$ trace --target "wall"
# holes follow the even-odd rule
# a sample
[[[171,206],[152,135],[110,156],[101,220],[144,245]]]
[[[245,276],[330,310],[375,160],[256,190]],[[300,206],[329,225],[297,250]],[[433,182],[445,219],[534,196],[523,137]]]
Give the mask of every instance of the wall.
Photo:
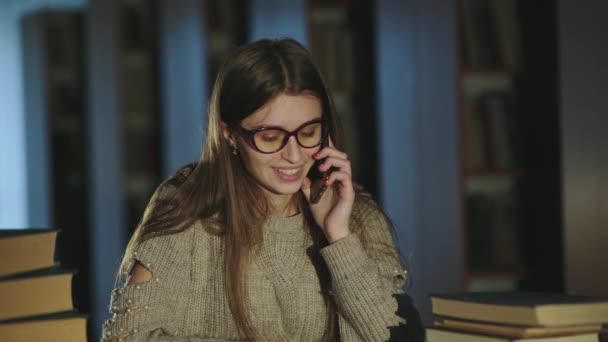
[[[605,245],[608,240],[608,136],[606,132],[608,124],[608,46],[606,42],[608,2],[600,0],[585,0],[576,2],[561,0],[559,4],[560,42],[562,160],[563,174],[562,180],[563,194],[566,292],[608,296],[608,250]]]
[[[28,123],[24,105],[26,100],[24,96],[22,49],[20,22],[22,16],[29,12],[44,8],[80,8],[85,0],[2,0],[0,4],[0,46],[3,50],[0,54],[0,73],[2,80],[0,87],[0,157],[0,228],[14,228],[47,227],[51,224],[48,210],[39,210],[48,207],[47,201],[48,191],[42,191],[43,198],[32,198],[31,196],[39,194],[37,187],[48,189],[48,184],[39,182],[40,170],[28,168],[28,162],[36,162],[36,156],[28,156],[27,150],[43,151],[44,143],[41,139],[28,140],[39,136],[28,130]]]
[[[0,84],[0,131],[0,179],[0,228],[24,228],[28,227],[27,179],[26,174],[25,118],[24,114],[22,73],[21,46],[19,38],[19,27],[18,20],[19,16],[12,1],[1,1],[0,6],[0,45],[2,49],[0,56],[0,73],[2,77]]]
[[[456,43],[455,2],[439,0],[387,0],[376,3],[376,56],[378,112],[379,162],[379,186],[381,203],[395,224],[400,248],[408,264],[411,280],[406,291],[412,296],[426,323],[431,323],[429,293],[461,291],[463,284],[463,258],[459,178],[458,109],[457,92],[458,71],[455,59],[458,55]]]

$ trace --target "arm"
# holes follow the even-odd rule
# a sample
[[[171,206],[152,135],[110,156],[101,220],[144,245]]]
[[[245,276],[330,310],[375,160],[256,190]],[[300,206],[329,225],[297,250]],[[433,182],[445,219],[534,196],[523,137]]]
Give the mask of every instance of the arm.
[[[324,181],[328,189],[318,203],[310,203],[311,193],[311,181],[307,178],[303,181],[302,192],[309,202],[312,215],[330,244],[320,251],[329,269],[338,312],[341,337],[342,341],[386,341],[391,335],[389,328],[399,326],[398,305],[395,295],[403,293],[402,289],[405,279],[405,273],[392,239],[390,224],[380,210],[371,199],[355,191],[352,181],[351,163],[344,152],[337,150],[330,139],[330,144],[313,155],[314,159],[324,161],[318,166],[319,172],[331,172]]]
[[[162,341],[164,336],[174,336],[178,334],[182,318],[185,295],[190,287],[190,270],[189,245],[191,229],[183,232],[154,238],[145,241],[138,245],[130,262],[129,277],[125,285],[118,287],[112,291],[110,311],[113,315],[103,326],[103,332],[102,341]]]
[[[397,302],[395,295],[403,293],[403,285],[407,276],[394,245],[389,224],[378,209],[368,204],[356,203],[352,214],[360,219],[350,220],[354,232],[322,249],[321,253],[329,269],[332,280],[333,292],[338,311],[341,337],[343,341],[388,341],[390,333],[389,328],[394,328],[404,321],[397,314]]]
[[[129,276],[128,285],[133,285],[145,283],[151,280],[153,276],[152,272],[144,266],[139,262],[137,261],[131,272]],[[129,333],[123,333],[116,337],[110,338],[109,342],[117,342],[121,339],[129,337]],[[118,314],[124,314],[126,310],[125,308],[117,308],[113,310]]]

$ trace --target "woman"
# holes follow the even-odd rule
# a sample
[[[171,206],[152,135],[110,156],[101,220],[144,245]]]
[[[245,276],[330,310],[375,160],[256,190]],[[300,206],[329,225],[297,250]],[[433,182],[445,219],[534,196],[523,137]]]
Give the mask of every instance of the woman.
[[[292,39],[259,41],[239,48],[223,65],[214,86],[210,103],[207,141],[200,162],[182,169],[158,188],[127,248],[121,268],[120,286],[112,292],[112,318],[105,323],[103,339],[115,341],[321,341],[386,341],[394,327],[401,326],[395,296],[401,293],[406,274],[394,246],[389,222],[372,200],[353,186],[350,163],[346,154],[339,150],[333,106],[329,93],[307,51]],[[328,188],[317,203],[311,204],[311,181],[307,176],[315,161],[320,172],[329,172],[324,181]]]

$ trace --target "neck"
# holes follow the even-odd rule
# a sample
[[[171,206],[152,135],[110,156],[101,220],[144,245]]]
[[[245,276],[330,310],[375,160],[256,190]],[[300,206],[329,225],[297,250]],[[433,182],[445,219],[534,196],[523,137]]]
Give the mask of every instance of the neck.
[[[298,213],[298,209],[296,204],[295,195],[275,195],[270,197],[270,201],[271,209],[270,213],[272,216],[285,217],[292,216]]]

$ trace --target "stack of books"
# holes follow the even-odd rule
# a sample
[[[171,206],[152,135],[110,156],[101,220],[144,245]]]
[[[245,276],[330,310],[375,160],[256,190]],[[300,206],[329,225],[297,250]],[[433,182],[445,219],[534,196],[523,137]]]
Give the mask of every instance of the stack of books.
[[[55,249],[58,230],[29,229],[27,230],[0,230],[0,341],[22,342],[33,341],[81,342],[86,340],[86,316],[74,310],[72,298],[72,282],[73,272],[62,269],[55,259]]]
[[[603,298],[529,292],[474,292],[455,294],[439,294],[431,295],[432,313],[438,317],[433,326],[426,329],[428,342],[508,342],[512,341],[547,342],[597,342],[605,338],[605,325],[608,321],[608,298]]]

